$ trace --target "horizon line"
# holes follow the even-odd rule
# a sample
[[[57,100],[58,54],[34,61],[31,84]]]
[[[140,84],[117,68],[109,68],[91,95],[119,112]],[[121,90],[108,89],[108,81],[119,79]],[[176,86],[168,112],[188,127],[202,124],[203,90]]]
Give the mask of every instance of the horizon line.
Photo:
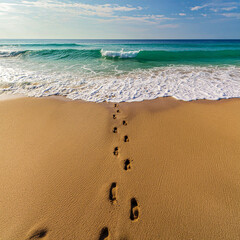
[[[105,38],[0,38],[0,40],[240,40],[240,38],[144,38],[109,38],[103,39]]]

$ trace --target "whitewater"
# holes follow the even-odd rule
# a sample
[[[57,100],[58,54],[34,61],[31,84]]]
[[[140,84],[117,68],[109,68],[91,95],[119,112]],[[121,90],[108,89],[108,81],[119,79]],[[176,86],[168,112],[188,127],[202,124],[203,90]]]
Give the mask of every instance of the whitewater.
[[[181,40],[170,41],[128,40],[100,40],[96,41],[86,40],[49,40],[44,42],[40,40],[14,40],[7,42],[0,42],[0,94],[21,94],[33,97],[42,97],[56,95],[74,99],[97,102],[107,101],[112,102],[125,102],[139,101],[170,96],[180,100],[189,101],[199,99],[206,99],[215,100],[225,98],[233,98],[240,97],[240,41],[232,40],[227,41]]]

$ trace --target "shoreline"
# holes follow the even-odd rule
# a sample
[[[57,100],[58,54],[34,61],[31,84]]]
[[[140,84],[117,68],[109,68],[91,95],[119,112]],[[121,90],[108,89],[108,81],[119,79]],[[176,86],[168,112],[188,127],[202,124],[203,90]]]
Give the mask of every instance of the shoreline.
[[[215,99],[202,99],[184,100],[178,99],[174,97],[170,96],[157,97],[153,99],[146,99],[139,101],[124,101],[120,102],[108,101],[105,100],[100,102],[89,101],[81,99],[72,99],[65,96],[56,95],[36,97],[34,96],[29,96],[22,94],[1,94],[0,97],[0,102],[3,101],[13,100],[18,99],[24,98],[29,99],[56,99],[62,101],[78,102],[87,103],[109,104],[115,104],[113,103],[122,104],[131,104],[147,102],[157,101],[161,99],[173,99],[180,102],[209,102],[224,101],[229,100],[240,99],[240,97],[223,98]]]
[[[240,129],[239,125],[240,117],[240,99],[183,101],[168,97],[138,102],[111,103],[107,102],[97,104],[78,100],[69,100],[57,96],[38,98],[24,97],[0,101],[0,167],[0,224],[2,228],[0,239],[8,240],[53,239],[102,239],[107,236],[109,240],[118,239],[213,239],[217,240],[238,239],[240,230],[239,224],[240,214],[240,164],[239,159]]]

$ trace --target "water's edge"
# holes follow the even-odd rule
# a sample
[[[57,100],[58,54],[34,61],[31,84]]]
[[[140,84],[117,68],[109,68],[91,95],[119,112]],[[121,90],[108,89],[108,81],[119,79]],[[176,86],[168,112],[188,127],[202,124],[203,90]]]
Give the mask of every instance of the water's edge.
[[[214,100],[240,97],[240,40],[211,40],[207,41],[199,40],[158,40],[154,41],[140,40],[100,40],[90,41],[84,40],[0,40],[0,94],[20,94],[37,97],[42,97],[55,95],[62,96],[75,100],[80,99],[93,102],[128,102],[139,101],[161,97],[173,97],[179,100],[189,101],[199,99],[205,99]]]

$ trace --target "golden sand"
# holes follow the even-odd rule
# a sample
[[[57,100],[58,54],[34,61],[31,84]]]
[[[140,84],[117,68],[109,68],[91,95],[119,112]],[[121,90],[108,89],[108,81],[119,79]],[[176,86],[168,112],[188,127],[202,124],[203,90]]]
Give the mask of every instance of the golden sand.
[[[30,240],[34,239],[57,240],[107,239],[112,240],[136,239],[183,240],[236,240],[240,238],[240,99],[213,101],[198,101],[186,102],[165,98],[137,103],[104,103],[100,104],[75,101],[65,101],[54,98],[23,98],[0,101],[0,240]]]

